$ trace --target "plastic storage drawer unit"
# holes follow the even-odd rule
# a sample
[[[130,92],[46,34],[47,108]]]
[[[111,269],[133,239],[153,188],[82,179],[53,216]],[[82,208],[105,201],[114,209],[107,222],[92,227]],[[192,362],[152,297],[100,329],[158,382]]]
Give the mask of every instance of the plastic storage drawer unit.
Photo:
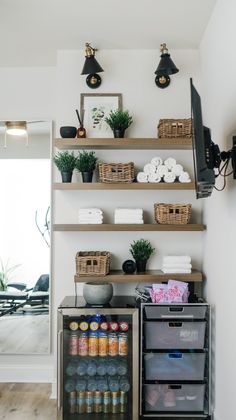
[[[164,380],[171,381],[169,380],[183,381],[187,380],[196,381],[204,381],[204,376],[205,360],[206,356],[205,353],[190,353],[172,352],[170,353],[159,353],[157,354],[149,353],[144,356],[145,376],[145,380]]]
[[[146,412],[204,412],[204,398],[205,384],[179,384],[175,385],[165,384],[159,385],[153,384],[155,385],[144,385],[144,407]]]
[[[204,346],[206,323],[205,321],[189,322],[182,322],[176,321],[166,322],[146,322],[144,326],[145,342],[146,349],[154,350],[157,349],[203,349]]]

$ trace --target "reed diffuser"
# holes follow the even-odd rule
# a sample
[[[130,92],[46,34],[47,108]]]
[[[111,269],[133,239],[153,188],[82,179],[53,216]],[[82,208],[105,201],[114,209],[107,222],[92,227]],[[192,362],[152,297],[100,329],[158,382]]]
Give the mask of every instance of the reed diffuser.
[[[84,112],[82,113],[81,118],[79,112],[76,108],[76,113],[78,118],[79,124],[80,124],[77,130],[77,135],[76,133],[77,138],[86,138],[86,131],[83,124]]]

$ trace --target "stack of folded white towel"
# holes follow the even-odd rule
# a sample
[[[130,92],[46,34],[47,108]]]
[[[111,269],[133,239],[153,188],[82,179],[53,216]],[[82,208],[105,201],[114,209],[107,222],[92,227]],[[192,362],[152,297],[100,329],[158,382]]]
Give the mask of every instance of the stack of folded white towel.
[[[164,256],[163,258],[162,271],[165,273],[191,273],[192,266],[191,261],[191,257],[187,255],[173,256],[175,255],[171,256]]]
[[[143,209],[139,208],[117,208],[119,209],[115,209],[114,216],[114,223],[117,224],[142,224],[144,223],[143,218]]]
[[[163,162],[162,158],[158,157],[151,158],[151,162],[144,165],[143,171],[137,174],[137,181],[145,183],[145,182],[158,183],[162,181],[168,183],[172,183],[178,181],[182,183],[186,183],[191,182],[191,180],[188,172],[184,171],[183,166],[177,163],[176,159],[169,157]]]
[[[81,224],[102,224],[103,222],[103,213],[101,209],[97,208],[83,208],[79,209],[78,223]]]

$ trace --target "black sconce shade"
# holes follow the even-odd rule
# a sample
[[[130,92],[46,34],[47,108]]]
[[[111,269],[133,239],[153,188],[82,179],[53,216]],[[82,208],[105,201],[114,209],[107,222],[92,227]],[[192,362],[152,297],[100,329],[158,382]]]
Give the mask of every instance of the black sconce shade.
[[[87,85],[91,88],[96,88],[100,86],[101,82],[101,77],[96,73],[102,72],[104,71],[95,58],[95,49],[91,47],[89,43],[86,43],[85,54],[85,62],[82,70],[81,75],[85,75],[88,74],[88,76],[86,80]]]
[[[155,72],[156,76],[155,81],[158,87],[163,88],[167,87],[170,83],[170,79],[169,75],[179,72],[179,70],[175,65],[171,58],[170,59],[170,55],[166,46],[166,44],[161,44],[161,59],[159,64]]]

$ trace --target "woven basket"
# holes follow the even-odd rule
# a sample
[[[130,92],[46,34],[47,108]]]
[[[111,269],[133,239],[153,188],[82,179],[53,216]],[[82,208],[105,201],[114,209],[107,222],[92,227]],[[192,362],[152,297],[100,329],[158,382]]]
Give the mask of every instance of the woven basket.
[[[110,253],[106,251],[83,251],[76,253],[76,276],[104,276],[108,274],[110,269]]]
[[[117,182],[132,183],[134,180],[134,163],[132,162],[131,162],[123,164],[121,163],[100,163],[98,164],[99,174],[100,181],[106,183],[113,182]]]
[[[154,206],[154,213],[155,221],[160,224],[185,224],[189,223],[190,218],[191,214],[191,209],[192,205],[190,204],[182,205],[184,204],[173,204],[155,203]]]
[[[169,137],[175,138],[182,137],[191,138],[192,136],[192,120],[191,118],[189,119],[161,119],[159,120],[158,129],[158,137],[161,138],[171,138]]]

